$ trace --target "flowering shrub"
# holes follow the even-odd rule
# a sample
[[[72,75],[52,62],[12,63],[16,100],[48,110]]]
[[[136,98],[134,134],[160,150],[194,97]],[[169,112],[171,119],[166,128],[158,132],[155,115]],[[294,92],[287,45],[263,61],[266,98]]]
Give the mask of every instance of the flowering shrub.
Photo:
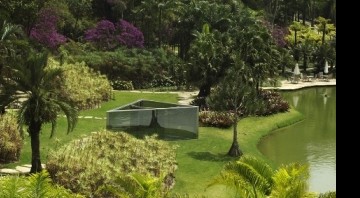
[[[116,25],[110,21],[106,20],[102,20],[97,24],[95,28],[90,29],[85,32],[85,39],[93,43],[101,49],[106,50],[113,49],[119,46],[119,45],[123,45],[129,48],[133,48],[134,47],[139,48],[143,48],[144,38],[142,32],[140,31],[134,26],[130,23],[124,20],[120,20]]]
[[[274,24],[273,26],[268,22],[267,21],[263,21],[263,23],[268,30],[269,28],[269,30],[276,45],[280,47],[285,47],[287,44],[287,40],[286,42],[285,38],[289,33],[289,31],[287,27],[282,27],[278,25]]]
[[[57,27],[58,17],[54,9],[50,8],[45,8],[40,11],[40,12],[34,27],[31,29],[30,34],[30,38],[33,39],[46,47],[50,49],[55,49],[61,44],[66,42],[66,38],[61,33],[60,35],[57,31]]]
[[[199,114],[199,122],[204,126],[209,126],[223,128],[229,128],[233,123],[233,119],[232,121],[233,114],[228,112],[224,112],[208,111],[201,111]]]
[[[87,30],[85,33],[85,40],[91,41],[92,42],[98,47],[105,50],[107,49],[111,49],[115,47],[116,47],[116,38],[115,36],[116,32],[115,25],[111,22],[107,20],[103,20],[99,22],[98,22],[95,28]]]
[[[121,19],[117,24],[117,26],[120,30],[121,32],[119,36],[117,36],[117,38],[120,42],[121,44],[126,46],[129,48],[135,47],[139,48],[143,48],[144,41],[144,37],[142,32],[140,31],[134,26],[130,23],[126,21]]]
[[[118,90],[134,90],[134,85],[133,87],[132,81],[123,81],[118,78],[116,79],[111,81],[111,86],[112,84],[113,89]]]
[[[269,115],[281,112],[284,112],[288,111],[289,107],[289,103],[283,99],[279,93],[274,91],[266,90],[261,90],[260,93],[260,97],[263,99],[264,103],[264,108],[255,113],[258,115],[263,115],[261,116]]]

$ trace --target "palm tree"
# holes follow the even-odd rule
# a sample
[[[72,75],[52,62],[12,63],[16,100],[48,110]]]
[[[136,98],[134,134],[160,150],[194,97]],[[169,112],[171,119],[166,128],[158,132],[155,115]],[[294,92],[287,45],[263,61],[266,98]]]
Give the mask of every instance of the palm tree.
[[[47,68],[47,53],[32,53],[27,60],[26,60],[21,64],[22,60],[17,61],[20,63],[12,65],[11,72],[9,76],[5,81],[4,77],[0,79],[0,106],[6,106],[13,102],[17,102],[22,101],[21,106],[18,112],[18,119],[20,127],[24,125],[28,127],[28,131],[31,141],[32,158],[31,163],[32,165],[30,173],[40,172],[42,169],[40,158],[40,141],[39,137],[42,126],[45,123],[52,123],[51,138],[54,134],[57,121],[57,115],[61,110],[66,115],[68,123],[68,133],[73,130],[77,121],[77,110],[70,104],[62,100],[58,97],[59,93],[59,84],[61,80],[62,69],[51,69]]]
[[[19,25],[14,25],[5,21],[4,21],[1,27],[0,28],[0,78],[4,77],[3,76],[3,66],[9,62],[8,60],[12,53],[13,55],[15,50],[13,48],[12,40],[16,39],[18,35],[23,35],[23,33]],[[5,113],[5,107],[4,107],[0,105],[0,115],[4,113]]]
[[[213,181],[208,185],[211,186],[217,184],[223,184],[230,187],[233,187],[240,196],[238,197],[259,198],[257,197],[280,198],[288,198],[286,197],[297,198],[306,197],[307,193],[309,173],[308,165],[301,165],[293,163],[288,165],[283,165],[275,171],[268,164],[263,161],[251,156],[244,155],[242,158],[237,161],[227,163],[219,176],[215,177]]]
[[[208,103],[211,110],[220,111],[227,111],[232,114],[233,128],[233,141],[231,146],[228,152],[228,155],[234,157],[239,157],[243,155],[243,153],[240,149],[238,142],[238,135],[237,126],[240,119],[247,116],[252,113],[255,112],[256,108],[262,108],[256,89],[255,84],[250,81],[244,65],[238,56],[235,61],[235,66],[229,69],[228,74],[224,78],[219,84],[217,88],[211,93],[208,99]]]

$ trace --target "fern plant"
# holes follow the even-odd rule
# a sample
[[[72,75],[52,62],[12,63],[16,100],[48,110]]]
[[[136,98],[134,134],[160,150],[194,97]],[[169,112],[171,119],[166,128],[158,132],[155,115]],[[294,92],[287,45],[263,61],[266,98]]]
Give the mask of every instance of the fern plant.
[[[239,197],[254,198],[259,198],[263,197],[270,198],[296,198],[309,197],[310,195],[307,191],[309,174],[308,165],[292,164],[282,166],[275,171],[266,163],[254,157],[245,155],[238,160],[239,161],[230,162],[226,165],[220,175],[213,179],[209,186],[209,187],[217,184],[222,184],[234,188],[239,196]]]
[[[52,182],[47,171],[44,171],[31,175],[27,177],[23,176],[8,176],[0,177],[0,197],[13,198],[47,198],[52,197],[73,198],[81,198],[84,196],[77,194],[75,194],[68,190],[60,186],[52,184]]]

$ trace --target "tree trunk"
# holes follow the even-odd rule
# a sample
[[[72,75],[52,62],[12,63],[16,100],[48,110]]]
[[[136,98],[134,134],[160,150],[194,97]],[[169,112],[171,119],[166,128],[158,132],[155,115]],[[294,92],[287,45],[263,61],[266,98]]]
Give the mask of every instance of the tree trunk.
[[[206,97],[210,95],[210,91],[211,87],[210,84],[206,83],[207,84],[203,84],[200,88],[198,95],[198,97]]]
[[[306,72],[307,68],[307,56],[305,52],[303,55],[303,71]]]
[[[41,123],[37,121],[32,121],[29,126],[29,131],[31,140],[32,158],[31,164],[32,164],[31,168],[30,173],[34,173],[41,172],[42,170],[41,162],[40,157],[40,137]]]
[[[0,115],[6,114],[5,113],[5,107],[4,106],[0,106]]]
[[[236,118],[234,119],[233,130],[233,141],[231,146],[228,152],[228,155],[234,157],[239,157],[243,155],[243,153],[240,149],[237,139],[237,129],[238,119]]]

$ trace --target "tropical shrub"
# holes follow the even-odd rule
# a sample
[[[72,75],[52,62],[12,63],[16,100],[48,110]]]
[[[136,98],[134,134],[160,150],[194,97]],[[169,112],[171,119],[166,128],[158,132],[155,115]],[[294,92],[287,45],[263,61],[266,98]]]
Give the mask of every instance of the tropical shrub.
[[[173,174],[177,166],[175,159],[175,147],[169,146],[166,142],[159,140],[154,136],[148,136],[141,140],[122,132],[117,132],[101,131],[90,135],[81,139],[75,140],[64,146],[50,153],[46,165],[48,171],[55,182],[75,192],[91,197],[113,197],[117,194],[128,195],[128,197],[137,197],[138,191],[150,191],[153,193],[166,193],[173,183]],[[140,183],[143,185],[136,187]],[[138,180],[137,184],[133,183]]]
[[[256,112],[257,115],[259,115],[263,116],[275,114],[280,112],[284,112],[288,111],[290,107],[288,102],[284,100],[278,92],[267,90],[260,90],[260,96],[262,99],[264,103],[263,107]]]
[[[20,133],[16,117],[13,113],[7,113],[3,115],[0,115],[0,163],[7,163],[11,162],[16,161],[19,159],[21,150],[23,145],[23,141]]]
[[[71,64],[65,63],[63,65],[59,66],[59,63],[53,59],[50,59],[49,62],[52,67],[59,67],[64,69],[63,77],[64,75],[64,82],[61,87],[60,97],[65,98],[76,105],[80,109],[86,109],[93,108],[100,105],[101,102],[109,100],[111,96],[111,92],[112,88],[109,81],[107,80],[106,76],[100,74],[87,66],[86,66],[84,62]]]
[[[48,173],[49,172],[43,171],[36,174],[33,174],[27,177],[23,176],[8,176],[0,177],[0,197],[11,197],[15,198],[26,197],[52,197],[75,198],[81,198],[85,196],[75,194],[68,190],[58,185],[53,185]]]
[[[328,191],[330,192],[321,193],[318,198],[336,198],[336,191]]]
[[[201,125],[205,126],[209,126],[223,128],[228,128],[232,126],[233,122],[232,116],[233,117],[232,113],[226,112],[208,111],[202,111],[200,112],[199,113],[199,121]]]
[[[287,198],[289,197],[296,198],[313,196],[307,192],[308,187],[309,171],[308,165],[292,164],[280,166],[277,170],[274,171],[269,164],[252,156],[244,155],[239,160],[231,162],[225,165],[219,176],[215,177],[209,185],[210,186],[217,184],[223,184],[236,190],[239,197],[258,197],[281,198]]]
[[[55,49],[61,44],[66,42],[66,38],[62,34],[58,33],[57,28],[58,17],[54,9],[52,8],[43,8],[39,13],[39,15],[37,21],[35,25],[31,30],[30,34],[30,38],[31,38],[48,48],[53,50],[54,49]]]
[[[84,53],[79,50],[79,52],[68,57],[66,60],[70,63],[80,62],[84,61],[87,65],[97,71],[99,71],[103,74],[114,84],[117,84],[113,81],[132,81],[133,85],[135,89],[143,89],[161,86],[180,86],[184,84],[183,72],[177,73],[182,70],[181,68],[183,64],[174,53],[160,49],[155,49],[149,50],[134,48],[130,49],[120,48],[113,51],[89,51]]]
[[[131,81],[127,81],[117,80],[115,79],[111,81],[111,86],[112,84],[113,89],[118,90],[134,90],[134,87]]]
[[[130,23],[126,21],[121,19],[115,24],[107,20],[103,20],[97,23],[96,27],[89,29],[85,32],[85,40],[89,41],[100,49],[105,50],[110,50],[115,48],[121,45],[125,46],[129,48],[143,48],[144,38],[142,32]]]

